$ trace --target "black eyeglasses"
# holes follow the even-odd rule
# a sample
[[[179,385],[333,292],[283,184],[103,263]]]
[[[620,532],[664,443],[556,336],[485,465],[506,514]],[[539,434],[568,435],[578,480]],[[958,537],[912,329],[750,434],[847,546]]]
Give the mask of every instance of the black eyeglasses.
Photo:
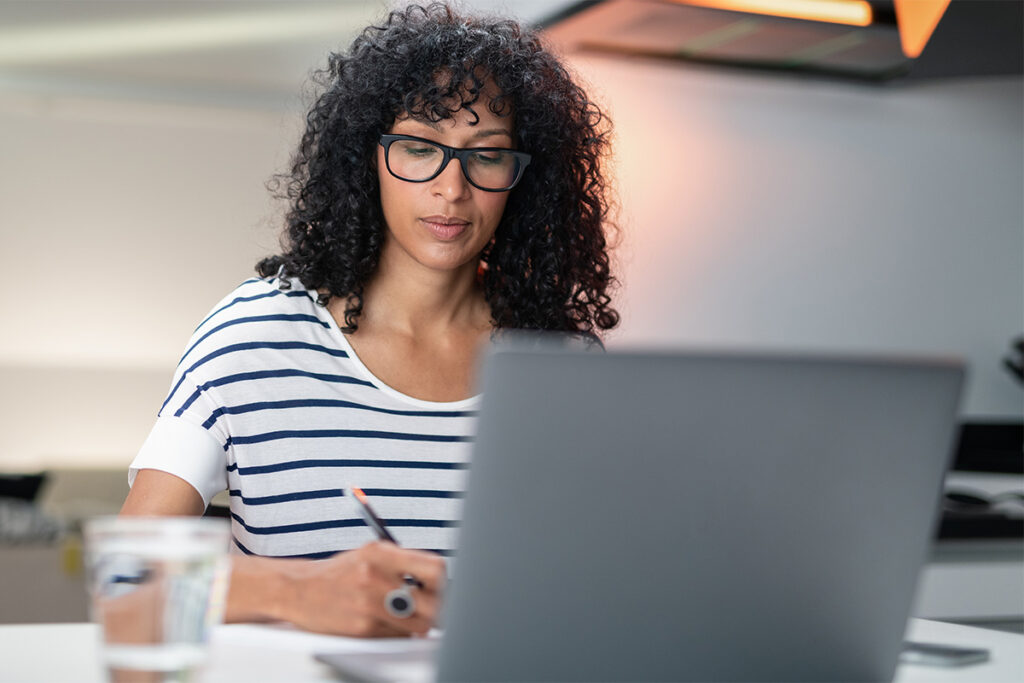
[[[384,149],[387,169],[395,177],[408,182],[426,182],[436,177],[445,169],[452,158],[458,159],[465,177],[476,188],[491,192],[510,191],[520,180],[526,167],[530,163],[531,155],[509,149],[492,147],[456,148],[410,135],[382,134],[379,143]]]

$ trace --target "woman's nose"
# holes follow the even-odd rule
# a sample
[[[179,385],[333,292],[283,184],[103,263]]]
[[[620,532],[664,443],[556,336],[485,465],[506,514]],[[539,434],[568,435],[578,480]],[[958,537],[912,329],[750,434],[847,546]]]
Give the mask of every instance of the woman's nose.
[[[433,181],[433,187],[434,193],[442,196],[449,201],[453,201],[468,198],[471,190],[471,186],[466,178],[458,159],[452,158],[447,165]]]

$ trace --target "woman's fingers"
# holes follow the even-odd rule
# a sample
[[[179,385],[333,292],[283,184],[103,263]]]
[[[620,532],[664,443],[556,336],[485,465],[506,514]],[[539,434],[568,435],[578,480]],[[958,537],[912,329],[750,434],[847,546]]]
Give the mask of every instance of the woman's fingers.
[[[425,585],[421,588],[407,583],[399,576],[392,565],[380,566],[371,563],[373,574],[372,579],[360,581],[361,593],[359,603],[359,612],[386,623],[405,634],[425,634],[436,622],[440,601],[438,593]],[[412,602],[411,614],[403,617],[388,609],[388,605],[397,590],[397,595]]]
[[[404,584],[391,583],[385,592],[380,604],[384,611],[384,616],[388,624],[407,633],[420,634],[425,634],[436,624],[440,603],[438,595],[432,591],[424,590]],[[393,590],[400,590],[412,599],[414,606],[411,614],[406,617],[397,616],[386,609],[385,604]]]
[[[445,581],[444,560],[434,553],[405,549],[387,542],[374,542],[355,550],[345,552],[310,564],[300,592],[302,605],[293,621],[303,627],[313,630],[365,637],[396,637],[427,633],[436,621],[441,600],[438,590]],[[412,601],[413,607],[409,615],[403,618],[388,610],[389,593],[401,589]],[[404,580],[408,576],[414,576],[420,585],[411,585]]]
[[[425,551],[406,549],[389,542],[377,541],[362,547],[358,552],[364,553],[374,565],[395,578],[402,579],[406,576],[411,576],[420,582],[423,589],[432,592],[441,592],[446,581],[446,572],[444,560],[437,554]]]

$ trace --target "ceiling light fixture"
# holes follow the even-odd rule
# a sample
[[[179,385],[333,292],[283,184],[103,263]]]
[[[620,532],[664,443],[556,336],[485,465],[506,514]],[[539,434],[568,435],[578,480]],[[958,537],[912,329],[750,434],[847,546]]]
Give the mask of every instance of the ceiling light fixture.
[[[915,58],[919,57],[943,15],[950,4],[950,0],[894,0],[895,9],[903,53],[910,58]]]
[[[873,14],[870,4],[864,0],[674,0],[680,3],[710,8],[749,13],[860,26],[867,26],[872,22]]]

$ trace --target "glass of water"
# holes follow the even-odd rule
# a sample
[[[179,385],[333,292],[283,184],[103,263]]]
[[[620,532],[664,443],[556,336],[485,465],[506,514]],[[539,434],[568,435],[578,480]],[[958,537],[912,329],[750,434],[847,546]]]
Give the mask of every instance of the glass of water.
[[[92,620],[101,626],[103,638],[103,658],[112,681],[186,681],[206,660],[211,628],[222,620],[230,567],[227,553],[230,540],[230,529],[226,520],[190,517],[99,517],[85,522],[86,576],[90,592]]]

